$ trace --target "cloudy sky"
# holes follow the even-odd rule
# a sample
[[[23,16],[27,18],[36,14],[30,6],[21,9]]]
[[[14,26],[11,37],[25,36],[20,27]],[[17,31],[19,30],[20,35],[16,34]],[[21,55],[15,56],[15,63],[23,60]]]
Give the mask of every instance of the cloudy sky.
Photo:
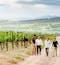
[[[43,18],[52,17],[59,16],[60,18],[60,0],[0,0],[0,19],[13,19],[14,21],[14,19],[18,20],[29,19],[34,19]]]

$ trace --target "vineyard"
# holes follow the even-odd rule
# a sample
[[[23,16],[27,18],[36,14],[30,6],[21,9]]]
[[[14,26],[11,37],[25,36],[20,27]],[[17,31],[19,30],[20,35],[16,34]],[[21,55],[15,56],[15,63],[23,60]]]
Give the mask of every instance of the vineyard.
[[[48,37],[52,40],[57,36],[53,34],[48,35],[48,34],[41,35],[43,34],[39,33],[30,33],[18,32],[14,32],[8,31],[10,32],[0,32],[0,46],[2,51],[5,47],[8,52],[8,50],[10,46],[13,50],[16,45],[17,48],[21,46],[25,46],[24,45],[24,37],[28,39],[29,43],[31,43],[33,35],[36,34],[36,35],[41,37],[43,40],[47,37]],[[20,46],[19,46],[19,45],[20,45]]]
[[[30,33],[26,32],[28,33],[24,32],[15,32],[10,31],[6,32],[0,32],[0,65],[9,65],[13,65],[25,60],[25,58],[31,56],[33,51],[33,46],[32,39],[34,35],[35,34],[37,36],[42,37],[40,38],[44,41],[45,38],[50,38],[48,39],[52,40],[56,38],[56,35],[54,34],[44,34],[42,35],[41,33]],[[28,40],[27,45],[26,43],[27,49],[25,46],[24,38],[27,38]],[[42,49],[44,47],[43,45]],[[1,61],[1,59],[2,59],[2,60]],[[10,64],[8,64],[8,63],[9,63]],[[19,65],[20,65],[20,64],[19,63]]]

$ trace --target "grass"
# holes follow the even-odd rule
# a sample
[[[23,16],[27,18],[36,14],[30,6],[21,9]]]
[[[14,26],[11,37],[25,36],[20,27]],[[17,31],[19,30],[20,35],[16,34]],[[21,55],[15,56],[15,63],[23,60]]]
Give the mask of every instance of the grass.
[[[24,60],[24,57],[22,56],[17,56],[13,58],[16,58],[14,59],[20,60]]]

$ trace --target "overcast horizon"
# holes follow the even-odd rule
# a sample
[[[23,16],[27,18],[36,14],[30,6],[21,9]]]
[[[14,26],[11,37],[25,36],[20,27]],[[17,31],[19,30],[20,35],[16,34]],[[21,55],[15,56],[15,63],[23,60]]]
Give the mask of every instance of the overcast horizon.
[[[57,16],[55,17],[60,17],[60,1],[58,0],[52,0],[54,1],[50,0],[0,0],[0,19],[10,19],[8,20],[12,19],[15,20],[13,19],[18,20],[22,20],[29,19],[27,20],[32,19],[38,19],[41,18],[39,19],[44,18],[53,17]]]

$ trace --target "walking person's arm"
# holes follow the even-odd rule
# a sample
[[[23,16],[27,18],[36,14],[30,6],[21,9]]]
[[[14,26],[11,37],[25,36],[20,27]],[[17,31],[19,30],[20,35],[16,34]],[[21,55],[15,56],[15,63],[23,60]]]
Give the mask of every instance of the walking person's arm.
[[[59,47],[59,44],[57,40],[57,47]]]

